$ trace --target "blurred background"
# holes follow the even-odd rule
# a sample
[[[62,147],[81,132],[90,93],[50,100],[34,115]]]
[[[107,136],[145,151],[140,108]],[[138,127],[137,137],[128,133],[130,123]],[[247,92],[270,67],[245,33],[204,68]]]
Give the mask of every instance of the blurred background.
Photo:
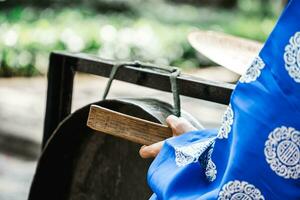
[[[173,65],[181,68],[185,72],[205,78],[210,78],[212,73],[214,80],[234,82],[238,79],[237,75],[219,67],[207,67],[216,65],[201,56],[189,45],[186,38],[188,33],[196,29],[215,30],[264,42],[269,34],[286,2],[282,0],[0,0],[0,200],[17,200],[26,199],[37,160],[40,152],[46,97],[46,77],[49,53],[55,50],[63,50],[69,52],[83,52],[110,59],[123,60],[137,60],[148,61],[159,64]],[[92,101],[99,100],[106,79],[88,75],[81,74],[76,76],[73,109],[74,110]],[[190,111],[195,115],[208,127],[217,126],[221,117],[224,106],[187,98],[183,98],[183,105],[186,110]],[[170,101],[170,95],[153,90],[146,90],[127,84],[116,82],[111,96],[160,96],[163,100]],[[135,93],[130,93],[128,88],[135,88]]]

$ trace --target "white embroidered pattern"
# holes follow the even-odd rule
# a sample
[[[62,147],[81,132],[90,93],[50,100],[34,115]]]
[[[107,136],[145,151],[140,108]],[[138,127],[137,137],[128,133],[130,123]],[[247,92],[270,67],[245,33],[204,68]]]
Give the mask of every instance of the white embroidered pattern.
[[[219,200],[263,200],[265,199],[259,190],[253,185],[245,181],[241,181],[235,180],[234,181],[230,181],[223,186],[222,189],[219,194],[218,199]]]
[[[199,142],[186,146],[179,147],[175,147],[175,157],[176,165],[179,166],[184,166],[194,162],[198,162],[199,157],[213,144],[214,140],[208,140]]]
[[[289,43],[285,48],[284,58],[285,64],[285,68],[288,72],[291,77],[297,82],[300,83],[300,32],[297,32],[290,38]]]
[[[228,138],[228,134],[229,134],[231,130],[231,126],[233,123],[234,114],[232,109],[231,105],[229,105],[226,110],[222,118],[222,123],[220,128],[218,132],[218,136],[217,136],[219,139]]]
[[[209,159],[207,164],[205,174],[207,178],[210,182],[214,181],[216,178],[217,171],[216,166],[212,160],[210,159]]]
[[[242,75],[239,81],[242,83],[249,83],[254,81],[260,76],[262,68],[263,69],[265,65],[265,64],[261,58],[257,56],[258,57],[255,57],[253,61],[247,70],[245,74]]]
[[[291,178],[294,179],[298,179],[300,176],[300,132],[291,127],[282,126],[275,129],[269,134],[268,139],[265,143],[265,147],[264,152],[267,162],[270,166],[273,171],[278,175],[287,179]]]
[[[204,141],[198,142],[191,145],[180,147],[175,147],[175,159],[177,166],[181,167],[190,164],[190,163],[199,162],[200,164],[204,169],[207,180],[211,182],[215,180],[216,178],[217,171],[216,166],[212,160],[211,157],[215,140],[215,138],[211,138],[211,139]]]

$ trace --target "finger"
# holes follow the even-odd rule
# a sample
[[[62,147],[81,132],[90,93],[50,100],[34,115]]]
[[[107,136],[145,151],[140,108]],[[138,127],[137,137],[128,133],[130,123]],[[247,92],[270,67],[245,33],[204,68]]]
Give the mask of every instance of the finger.
[[[186,118],[182,118],[182,116],[180,119],[182,124],[184,124],[184,131],[186,132],[190,131],[197,130]]]
[[[191,123],[184,118],[181,117],[179,118],[173,115],[171,115],[167,117],[166,121],[168,125],[172,130],[174,136],[177,136],[182,134],[196,129]]]
[[[171,115],[167,117],[166,121],[168,125],[172,130],[173,136],[177,136],[183,133],[181,129],[183,128],[184,124],[182,124],[181,119],[173,115]]]
[[[145,145],[141,147],[139,153],[142,158],[149,158],[156,157],[157,155],[160,151],[164,143],[164,141],[159,141],[161,142],[158,142],[148,146]]]
[[[169,115],[166,119],[167,124],[172,130],[176,129],[176,127],[179,121],[179,118],[174,115]]]

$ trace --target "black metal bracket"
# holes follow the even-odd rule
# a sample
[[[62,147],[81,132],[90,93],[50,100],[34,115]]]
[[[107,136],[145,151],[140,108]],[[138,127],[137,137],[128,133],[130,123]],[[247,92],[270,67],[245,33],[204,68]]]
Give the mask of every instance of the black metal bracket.
[[[48,83],[46,111],[44,126],[43,145],[44,146],[54,130],[63,119],[70,114],[71,110],[74,77],[76,72],[82,72],[105,77],[109,77],[111,70],[115,63],[110,60],[105,60],[86,54],[73,54],[62,52],[54,52],[50,54],[50,59],[48,75]],[[177,80],[179,94],[182,95],[209,101],[222,104],[229,104],[230,96],[235,86],[233,84],[214,82],[182,74]],[[169,92],[171,91],[170,83],[168,75],[140,68],[136,68],[128,66],[120,69],[115,79],[151,88]]]

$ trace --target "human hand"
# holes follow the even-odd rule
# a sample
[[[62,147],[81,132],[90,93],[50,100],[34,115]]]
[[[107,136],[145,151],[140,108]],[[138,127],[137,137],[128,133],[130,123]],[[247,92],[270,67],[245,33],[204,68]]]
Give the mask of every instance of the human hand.
[[[197,129],[189,122],[184,118],[181,117],[179,118],[173,115],[171,115],[167,117],[166,121],[168,125],[172,130],[173,136],[178,136],[184,133],[195,130]],[[148,146],[145,145],[141,147],[139,153],[142,158],[147,158],[156,157],[156,156],[160,151],[164,143],[164,141],[159,141],[161,142],[158,142]]]

